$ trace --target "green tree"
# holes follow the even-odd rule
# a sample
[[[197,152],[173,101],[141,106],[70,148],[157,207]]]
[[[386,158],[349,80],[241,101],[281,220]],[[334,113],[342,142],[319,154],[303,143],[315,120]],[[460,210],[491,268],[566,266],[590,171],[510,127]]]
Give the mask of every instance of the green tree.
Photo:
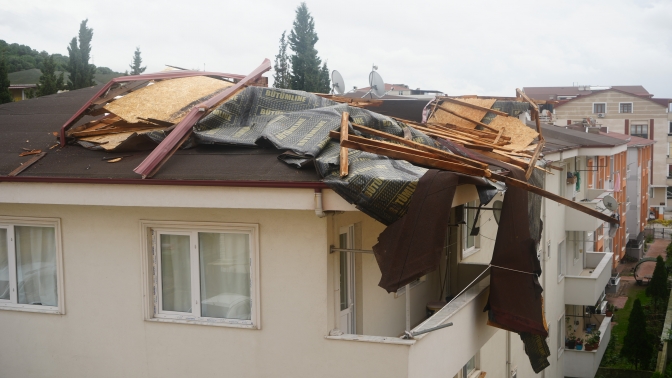
[[[274,82],[273,86],[276,88],[287,89],[291,88],[290,67],[289,58],[287,54],[287,41],[285,37],[287,31],[283,31],[280,41],[279,53],[275,56],[274,69]]]
[[[0,58],[0,104],[11,102],[14,100],[9,90],[10,82],[8,77],[8,73],[7,66],[5,59],[5,55],[3,52]]]
[[[36,96],[42,96],[54,94],[58,92],[58,90],[63,89],[64,81],[63,72],[59,75],[56,74],[56,64],[52,55],[43,62],[43,67],[42,74],[37,85],[37,89]]]
[[[139,47],[136,47],[136,49],[134,55],[132,64],[128,66],[132,69],[131,70],[130,75],[139,75],[143,73],[146,69],[146,65],[145,67],[141,67],[142,62],[141,53]]]
[[[651,338],[646,329],[646,319],[639,299],[636,299],[631,312],[627,330],[623,342],[623,346],[619,354],[625,358],[635,366],[635,370],[640,368],[641,364],[647,364],[651,359],[653,351],[653,346],[651,342]]]
[[[88,19],[81,22],[79,32],[79,46],[77,36],[72,39],[68,48],[69,56],[69,63],[67,69],[70,74],[67,88],[73,90],[91,86],[95,84],[93,79],[95,71],[95,66],[89,63],[91,48],[91,42],[93,34],[93,30],[87,27]]]
[[[646,295],[652,298],[654,306],[654,311],[656,310],[658,305],[665,302],[669,295],[667,287],[667,279],[668,275],[662,255],[656,258],[656,265],[650,282],[646,289]]]
[[[288,38],[289,44],[293,52],[291,59],[291,89],[327,93],[330,87],[324,85],[324,80],[321,79],[321,60],[317,55],[317,51],[314,46],[319,39],[315,31],[313,19],[304,1],[296,8],[296,17],[293,23],[293,27]]]
[[[324,63],[320,71],[320,78],[322,90],[322,93],[328,93],[331,89],[331,85],[329,72],[326,61]]]

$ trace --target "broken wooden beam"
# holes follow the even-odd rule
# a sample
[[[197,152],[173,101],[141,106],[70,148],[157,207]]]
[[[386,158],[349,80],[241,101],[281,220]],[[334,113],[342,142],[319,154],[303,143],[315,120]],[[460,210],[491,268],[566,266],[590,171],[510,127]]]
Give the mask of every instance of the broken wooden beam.
[[[42,158],[46,155],[46,152],[41,152],[24,163],[9,173],[8,176],[16,176],[31,166]]]
[[[348,157],[348,148],[344,147],[340,147],[340,177],[344,177],[348,175],[348,166],[349,162]],[[342,115],[340,127],[340,142],[347,141],[348,139],[348,134],[349,112],[343,112]]]
[[[543,146],[544,148],[545,140],[541,137],[534,152],[529,163],[529,165],[526,171],[526,180],[529,180],[534,168],[536,167],[536,162],[541,153]]]
[[[494,132],[500,131],[490,126],[479,121],[476,121],[463,116],[447,108],[440,105],[438,105],[438,108],[444,111],[457,117],[485,128]]]

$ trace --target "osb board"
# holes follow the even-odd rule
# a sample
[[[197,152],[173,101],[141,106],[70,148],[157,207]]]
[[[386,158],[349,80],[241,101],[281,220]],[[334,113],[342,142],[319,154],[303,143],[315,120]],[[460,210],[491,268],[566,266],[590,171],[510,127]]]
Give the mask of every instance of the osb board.
[[[441,106],[470,120],[478,121],[480,122],[487,113],[487,111],[472,108],[448,102],[442,102]],[[467,128],[474,129],[477,125],[447,112],[439,108],[438,107],[429,122],[448,123]],[[487,108],[490,109],[496,100],[494,99],[484,99],[471,98],[467,99],[459,99],[457,100]]]
[[[489,125],[490,126],[497,129],[504,128],[503,135],[511,138],[510,143],[508,146],[515,149],[525,149],[539,135],[536,131],[530,128],[517,118],[513,117],[496,116]]]
[[[151,118],[174,123],[178,123],[188,112],[194,106],[210,98],[233,84],[224,81],[203,76],[192,77],[164,80],[137,90],[105,106],[106,110],[119,116],[131,123],[143,122],[137,118]]]
[[[85,141],[98,144],[106,150],[113,150],[130,137],[134,134],[140,135],[151,131],[160,130],[164,130],[164,127],[160,127],[158,128],[154,128],[141,131],[135,131],[123,132],[112,134],[88,137],[83,137],[78,139]]]

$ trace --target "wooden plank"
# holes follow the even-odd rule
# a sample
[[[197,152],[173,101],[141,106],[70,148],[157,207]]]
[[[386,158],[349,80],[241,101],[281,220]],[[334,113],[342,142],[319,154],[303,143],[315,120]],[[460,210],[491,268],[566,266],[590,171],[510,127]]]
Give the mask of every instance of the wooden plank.
[[[457,100],[449,97],[442,97],[441,100],[459,105],[469,107],[475,109],[491,112],[497,115],[508,116],[506,117],[510,116],[508,113],[497,110],[487,108],[474,104],[469,103],[462,101]]]
[[[18,167],[8,174],[8,176],[16,176],[25,170],[38,161],[46,155],[46,152],[41,152],[24,163],[20,166]]]
[[[348,148],[344,147],[340,147],[340,176],[344,177],[348,175],[348,166],[349,162],[348,157]],[[347,141],[348,139],[348,134],[349,112],[343,112],[341,121],[340,130],[340,142]]]
[[[458,117],[459,118],[466,120],[475,124],[483,127],[494,132],[498,132],[498,130],[491,127],[490,126],[479,121],[472,120],[452,111],[449,109],[438,104],[438,108]]]
[[[497,143],[500,139],[501,138],[502,138],[504,130],[504,128],[501,128],[494,141],[494,143]]]
[[[394,151],[389,149],[362,143],[358,143],[347,140],[342,142],[342,146],[359,150],[385,156],[395,159],[404,160],[422,166],[463,173],[468,175],[486,177],[490,177],[492,173],[488,170],[480,169],[473,167],[441,160],[434,159],[426,157],[398,151]]]
[[[491,173],[491,178],[503,182],[508,186],[520,188],[554,201],[604,221],[611,223],[616,223],[616,219],[611,217],[596,210],[589,208],[578,203],[542,189],[522,181],[506,176],[494,173]]]
[[[416,142],[377,130],[362,125],[352,124],[353,128],[357,130],[368,134],[385,138],[399,142],[408,146],[428,152],[434,153],[446,159],[483,168],[488,168],[487,164],[439,149]]]
[[[526,177],[526,180],[529,180],[535,166],[536,166],[536,162],[538,158],[545,143],[544,139],[540,139],[538,143],[534,153],[529,163],[529,167],[527,169],[525,177]]]
[[[475,136],[481,136],[489,138],[495,140],[498,134],[496,133],[484,130],[479,130],[466,128],[452,124],[448,123],[443,123],[439,124],[433,123],[427,123],[428,127],[437,126],[452,129],[463,132],[469,133]],[[503,136],[502,136],[500,140],[509,141],[511,137]]]
[[[129,82],[125,85],[115,89],[109,91],[105,94],[92,102],[91,105],[102,105],[108,102],[113,101],[116,96],[124,95],[144,86],[150,82],[146,80],[144,81],[137,81]]]
[[[517,97],[519,96],[521,97],[532,106],[532,107],[538,111],[538,107],[536,103],[527,96],[524,92],[517,88],[516,89]]]
[[[378,106],[382,105],[383,101],[381,100],[375,99],[355,98],[345,97],[319,93],[312,93],[320,97],[326,98],[339,103],[344,103],[351,104],[355,106]]]

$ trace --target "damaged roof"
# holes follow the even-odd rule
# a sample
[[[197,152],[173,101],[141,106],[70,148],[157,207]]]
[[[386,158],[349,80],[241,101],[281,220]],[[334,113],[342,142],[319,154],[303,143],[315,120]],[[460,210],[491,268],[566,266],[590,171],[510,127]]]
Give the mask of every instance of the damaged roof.
[[[102,87],[97,86],[28,100],[0,105],[0,176],[5,176],[31,159],[36,155],[18,156],[27,150],[39,150],[48,154],[19,174],[23,177],[77,178],[84,179],[140,179],[132,170],[146,158],[150,151],[113,152],[89,150],[76,145],[67,145],[61,148],[53,134]],[[282,152],[272,147],[260,148],[222,148],[200,145],[194,148],[178,150],[155,176],[156,180],[204,180],[293,182],[322,183],[314,169],[295,169],[278,160],[277,156]],[[123,156],[119,162],[108,163],[106,159]]]

